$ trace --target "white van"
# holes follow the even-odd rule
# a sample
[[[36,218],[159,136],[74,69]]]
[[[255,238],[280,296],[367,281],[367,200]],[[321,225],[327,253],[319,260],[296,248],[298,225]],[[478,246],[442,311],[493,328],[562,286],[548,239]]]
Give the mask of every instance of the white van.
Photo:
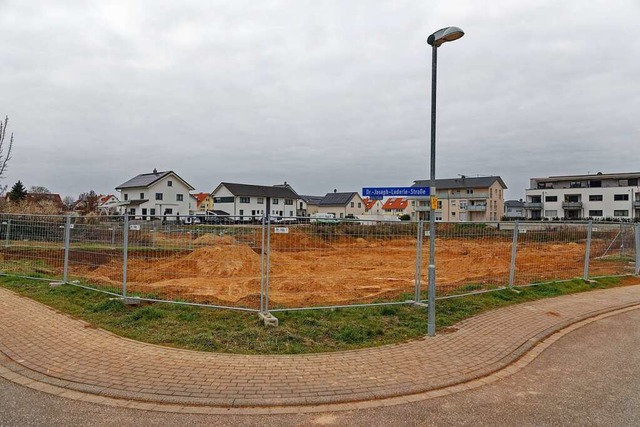
[[[335,223],[339,222],[335,219],[335,215],[332,213],[315,213],[310,216],[310,222],[313,223]]]

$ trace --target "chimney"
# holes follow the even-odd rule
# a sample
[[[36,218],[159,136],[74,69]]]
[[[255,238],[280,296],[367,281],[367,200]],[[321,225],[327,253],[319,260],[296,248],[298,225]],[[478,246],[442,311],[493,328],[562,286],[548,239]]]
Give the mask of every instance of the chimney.
[[[157,175],[158,173],[157,169],[155,167],[153,170],[153,174]]]
[[[337,189],[334,189],[334,193],[337,193]]]

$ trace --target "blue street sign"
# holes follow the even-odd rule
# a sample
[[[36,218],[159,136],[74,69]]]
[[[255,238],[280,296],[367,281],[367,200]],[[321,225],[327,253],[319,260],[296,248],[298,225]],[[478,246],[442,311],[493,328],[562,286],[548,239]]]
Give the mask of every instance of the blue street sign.
[[[366,187],[362,189],[362,196],[367,197],[375,198],[382,197],[425,197],[430,196],[430,187]]]

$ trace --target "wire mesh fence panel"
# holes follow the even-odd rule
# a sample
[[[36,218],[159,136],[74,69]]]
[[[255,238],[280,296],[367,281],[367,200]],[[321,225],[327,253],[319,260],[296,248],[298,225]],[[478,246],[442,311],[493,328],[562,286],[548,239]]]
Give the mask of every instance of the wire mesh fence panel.
[[[520,223],[519,227],[514,285],[523,285],[558,280],[565,280],[583,276],[586,250],[587,246],[587,236],[588,224],[584,223]]]
[[[69,234],[69,243],[68,280],[76,281],[85,286],[99,290],[117,294],[122,294],[123,272],[123,243],[124,225],[122,216],[88,216],[71,218]]]
[[[436,252],[435,256],[436,274],[436,296],[443,296],[494,289],[507,286],[509,282],[509,276],[514,223],[505,224],[495,223],[465,223],[437,222],[436,227]],[[429,262],[429,238],[424,232],[423,241],[423,265],[427,266]],[[428,269],[422,268],[422,280],[425,284],[428,279]],[[422,291],[422,297],[426,299],[426,293]],[[425,230],[428,230],[428,224],[425,224]],[[426,291],[426,285],[422,289]]]
[[[63,275],[64,261],[64,254],[65,216],[53,216],[18,214],[0,214],[0,234],[2,239],[1,264],[0,270],[3,274],[27,277],[52,279],[61,280]]]
[[[291,308],[397,302],[413,299],[416,268],[417,223],[373,221],[324,218],[283,218],[282,222],[270,225],[269,258],[269,308],[277,310]]]
[[[150,220],[130,219],[128,232],[127,295],[154,299],[238,308],[259,309],[260,301],[262,233],[262,224],[228,216],[222,224],[211,225],[199,224],[185,224],[172,217],[165,217],[160,219]]]
[[[597,276],[631,274],[634,274],[635,250],[635,225],[631,223],[610,224],[602,223],[594,223],[592,226],[592,234],[590,256],[589,275],[592,277]]]

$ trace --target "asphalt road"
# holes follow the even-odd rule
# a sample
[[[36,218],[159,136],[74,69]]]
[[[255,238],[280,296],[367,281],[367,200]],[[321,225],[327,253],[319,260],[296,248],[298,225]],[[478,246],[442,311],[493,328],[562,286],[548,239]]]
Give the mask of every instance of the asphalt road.
[[[169,426],[178,425],[201,426],[304,426],[308,425],[363,426],[452,426],[640,426],[640,309],[628,312],[601,320],[568,334],[553,345],[526,368],[515,375],[486,386],[454,395],[406,405],[344,412],[274,416],[204,416],[157,413],[114,408],[68,400],[28,389],[0,378],[0,426]]]

